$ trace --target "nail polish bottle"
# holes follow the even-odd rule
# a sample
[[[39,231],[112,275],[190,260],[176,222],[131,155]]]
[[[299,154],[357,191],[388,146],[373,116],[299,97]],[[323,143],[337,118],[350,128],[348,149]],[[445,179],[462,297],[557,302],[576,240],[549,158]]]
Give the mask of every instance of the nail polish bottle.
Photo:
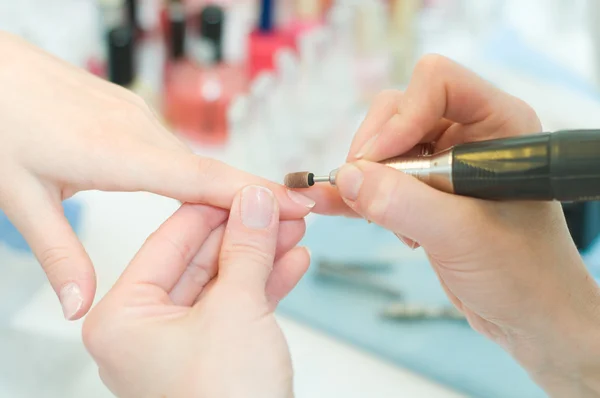
[[[166,21],[164,26],[166,42],[167,61],[165,65],[165,76],[169,76],[169,67],[183,61],[185,56],[186,38],[186,17],[184,8],[180,0],[173,0],[169,2],[165,15]]]
[[[260,11],[258,27],[252,32],[248,38],[247,46],[248,62],[248,76],[252,81],[260,72],[268,72],[274,70],[274,55],[280,48],[295,48],[295,43],[293,35],[289,32],[275,27],[275,0],[260,0]]]
[[[134,34],[133,29],[127,26],[119,26],[109,30],[108,35],[108,59],[109,63],[108,74],[109,80],[114,83],[124,87],[130,87],[134,84],[135,78]]]
[[[149,84],[138,78],[135,59],[135,45],[134,32],[132,28],[127,26],[113,28],[109,31],[107,36],[108,48],[108,76],[110,81],[126,88],[134,92],[144,99],[150,107],[155,108],[157,103],[157,98],[156,93]]]
[[[186,50],[188,57],[180,60],[174,59],[167,69],[164,104],[164,115],[175,130],[196,143],[212,145],[222,145],[227,139],[227,108],[232,97],[244,89],[244,77],[240,70],[222,63],[223,53],[222,38],[225,15],[223,9],[217,6],[205,6],[200,15],[199,32],[192,32],[187,38]],[[171,57],[180,55],[178,45],[172,47]]]

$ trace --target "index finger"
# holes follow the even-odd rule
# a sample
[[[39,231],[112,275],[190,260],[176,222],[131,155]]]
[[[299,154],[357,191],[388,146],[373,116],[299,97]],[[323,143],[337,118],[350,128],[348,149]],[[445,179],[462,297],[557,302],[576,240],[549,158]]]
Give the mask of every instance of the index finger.
[[[363,158],[371,160],[379,160],[391,157],[405,152],[426,138],[434,140],[430,132],[437,132],[441,134],[440,122],[447,121],[467,125],[482,122],[515,99],[498,89],[474,73],[449,59],[438,55],[427,55],[420,60],[415,69],[407,90],[399,100],[395,113],[388,122],[394,128],[382,128],[381,133],[366,144],[367,148],[358,151],[354,158]]]
[[[280,205],[282,219],[298,219],[306,216],[315,205],[314,201],[301,194],[289,191],[283,186],[235,168],[215,159],[202,157],[186,151],[170,150],[148,145],[143,148],[136,148],[133,156],[124,157],[121,161],[105,163],[103,173],[96,173],[101,180],[96,181],[93,188],[114,191],[146,191],[165,196],[184,202],[210,205],[224,209],[230,209],[235,195],[244,187],[250,185],[264,186],[273,192]]]

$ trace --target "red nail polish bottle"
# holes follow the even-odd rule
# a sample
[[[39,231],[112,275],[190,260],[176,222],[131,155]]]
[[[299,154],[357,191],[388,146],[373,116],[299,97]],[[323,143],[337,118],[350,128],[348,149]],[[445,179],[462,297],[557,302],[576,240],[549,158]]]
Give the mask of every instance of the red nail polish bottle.
[[[232,97],[244,88],[244,76],[235,68],[223,63],[222,35],[225,15],[221,7],[211,5],[204,8],[200,15],[199,30],[187,36],[186,52],[188,57],[183,58],[181,52],[183,46],[176,42],[183,40],[182,35],[175,35],[171,44],[171,60],[166,71],[164,113],[166,118],[176,132],[197,143],[213,145],[223,144],[227,137],[227,109]],[[184,21],[180,20],[176,24],[178,31]],[[171,24],[171,33],[175,32]]]
[[[247,46],[248,44],[248,76],[252,81],[260,72],[268,72],[274,70],[274,56],[281,48],[295,48],[295,42],[294,37],[289,31],[276,28],[274,20],[275,15],[274,8],[274,4],[275,0],[262,0],[260,3],[260,14],[258,27],[249,36]]]

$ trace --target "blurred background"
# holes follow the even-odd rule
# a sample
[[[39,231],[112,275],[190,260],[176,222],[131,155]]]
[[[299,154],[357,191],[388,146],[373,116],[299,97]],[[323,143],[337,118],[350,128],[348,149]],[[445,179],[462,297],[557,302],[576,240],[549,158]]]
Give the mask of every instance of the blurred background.
[[[0,29],[16,34],[78,67],[139,94],[151,105],[164,123],[199,153],[279,182],[287,172],[307,169],[326,172],[343,161],[351,139],[375,94],[385,88],[404,88],[419,57],[429,52],[441,53],[473,69],[503,89],[527,101],[536,109],[546,130],[600,127],[600,2],[593,0],[214,0],[22,0],[0,2]],[[289,341],[296,370],[297,397],[363,397],[370,396],[447,397],[541,397],[545,396],[503,351],[470,329],[464,320],[451,309],[423,253],[403,248],[392,234],[359,220],[311,217],[305,242],[314,253],[310,272],[279,308],[279,318]],[[81,322],[66,323],[54,294],[23,239],[0,212],[0,397],[110,397],[80,341]],[[99,281],[97,298],[102,297],[149,234],[178,207],[176,202],[149,194],[85,192],[64,203],[65,212],[96,265]],[[593,245],[600,231],[599,203],[563,204],[572,234],[593,273],[600,276],[600,249]]]

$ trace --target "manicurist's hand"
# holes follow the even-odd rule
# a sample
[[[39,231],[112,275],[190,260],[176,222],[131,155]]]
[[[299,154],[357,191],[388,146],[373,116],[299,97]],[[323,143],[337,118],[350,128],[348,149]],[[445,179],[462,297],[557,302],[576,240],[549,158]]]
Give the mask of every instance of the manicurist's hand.
[[[438,191],[403,173],[373,162],[405,153],[420,143],[434,143],[437,151],[462,143],[539,132],[543,129],[534,111],[522,101],[498,89],[463,67],[443,57],[434,55],[423,58],[416,68],[406,92],[388,91],[381,94],[375,102],[354,139],[347,161],[337,176],[337,188],[319,187],[305,191],[317,200],[316,211],[329,214],[357,214],[390,230],[410,246],[422,245],[451,301],[464,312],[473,328],[489,337],[511,353],[550,394],[557,396],[595,396],[600,393],[600,297],[598,287],[587,271],[571,239],[560,205],[556,203],[522,202],[502,203],[462,197]]]
[[[25,237],[40,262],[61,301],[66,319],[77,319],[84,315],[92,303],[95,291],[95,272],[88,256],[64,217],[61,202],[77,192],[87,190],[126,191],[148,191],[178,199],[184,202],[202,203],[226,209],[230,207],[236,191],[249,184],[264,184],[271,189],[279,202],[283,219],[297,219],[306,215],[314,203],[298,194],[289,194],[285,189],[212,160],[196,156],[158,122],[153,113],[140,98],[125,89],[106,82],[54,58],[14,36],[0,32],[0,203],[0,207]]]
[[[232,397],[281,398],[292,397],[292,370],[288,346],[273,314],[278,301],[290,291],[307,269],[310,259],[306,249],[295,247],[304,232],[304,223],[300,220],[279,222],[279,208],[273,193],[264,187],[249,186],[236,196],[228,219],[225,211],[202,205],[184,205],[150,237],[113,288],[89,314],[84,324],[84,343],[98,364],[101,378],[117,397],[180,397]]]

